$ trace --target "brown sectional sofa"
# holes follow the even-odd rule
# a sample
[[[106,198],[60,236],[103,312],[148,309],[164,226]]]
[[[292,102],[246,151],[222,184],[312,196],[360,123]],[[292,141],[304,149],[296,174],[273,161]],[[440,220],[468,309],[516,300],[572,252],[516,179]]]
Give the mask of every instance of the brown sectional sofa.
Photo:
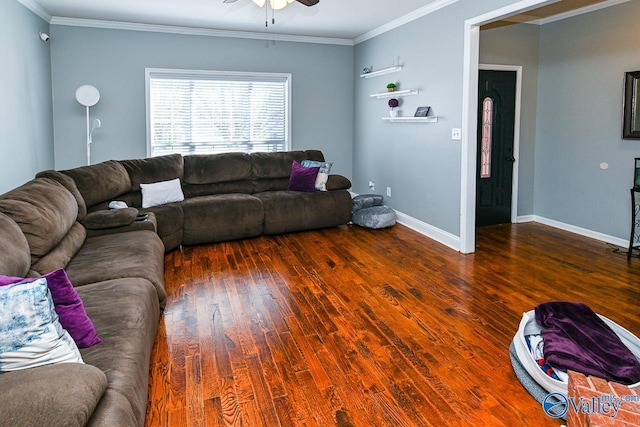
[[[58,268],[65,268],[103,342],[80,351],[85,364],[65,363],[0,374],[0,425],[143,426],[146,412],[149,360],[162,308],[166,302],[164,283],[164,253],[184,244],[190,245],[333,226],[347,223],[351,215],[350,181],[342,176],[330,175],[326,192],[309,193],[286,191],[292,160],[325,160],[320,150],[277,153],[199,155],[187,156],[173,155],[155,158],[105,162],[63,171],[44,171],[31,181],[0,196],[0,275],[35,278]],[[142,210],[140,184],[171,180],[179,177],[185,200]],[[122,200],[135,209],[110,211],[107,204],[114,200]],[[150,214],[145,221],[133,221],[138,211]]]

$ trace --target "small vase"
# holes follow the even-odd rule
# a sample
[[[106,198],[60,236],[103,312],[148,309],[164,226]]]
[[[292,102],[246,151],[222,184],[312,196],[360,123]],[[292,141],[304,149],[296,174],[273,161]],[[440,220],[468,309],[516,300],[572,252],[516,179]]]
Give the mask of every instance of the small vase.
[[[397,110],[393,109],[392,109],[389,111],[390,117],[397,117],[398,113]]]

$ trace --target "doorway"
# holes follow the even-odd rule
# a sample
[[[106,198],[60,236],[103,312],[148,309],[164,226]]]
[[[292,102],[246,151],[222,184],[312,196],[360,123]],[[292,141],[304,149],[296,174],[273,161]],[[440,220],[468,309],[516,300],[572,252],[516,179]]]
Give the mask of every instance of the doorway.
[[[512,213],[514,165],[516,160],[515,156],[517,72],[509,70],[480,69],[478,81],[478,107],[476,185],[476,226],[482,226],[512,223]]]
[[[549,4],[556,3],[558,0],[523,0],[465,20],[464,27],[463,79],[462,122],[461,168],[460,225],[460,242],[459,249],[461,253],[473,253],[475,249],[475,229],[476,169],[477,95],[477,81],[480,64],[479,58],[480,42],[480,26],[493,22]],[[514,149],[514,157],[518,158],[517,141]],[[517,189],[517,174],[514,174],[514,189]],[[517,214],[517,209],[512,209],[512,222],[518,222],[513,220],[513,216]],[[514,166],[514,171],[517,171],[517,162]],[[520,127],[516,123],[516,130]]]

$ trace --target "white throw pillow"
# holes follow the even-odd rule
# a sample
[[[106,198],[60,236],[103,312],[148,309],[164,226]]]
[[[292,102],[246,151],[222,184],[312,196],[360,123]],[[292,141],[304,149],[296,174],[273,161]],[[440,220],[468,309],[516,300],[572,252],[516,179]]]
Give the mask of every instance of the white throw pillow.
[[[176,179],[149,184],[140,184],[142,195],[142,207],[146,208],[169,203],[184,201],[184,196],[181,187],[179,178]]]
[[[308,160],[303,160],[300,165],[307,168],[314,167],[320,167],[317,175],[315,184],[316,190],[321,191],[327,191],[326,185],[333,162],[323,162]]]
[[[4,286],[0,286],[0,372],[13,371],[55,363],[84,363],[75,343],[66,330],[60,325],[48,287],[46,278],[40,278],[32,282],[18,283]]]

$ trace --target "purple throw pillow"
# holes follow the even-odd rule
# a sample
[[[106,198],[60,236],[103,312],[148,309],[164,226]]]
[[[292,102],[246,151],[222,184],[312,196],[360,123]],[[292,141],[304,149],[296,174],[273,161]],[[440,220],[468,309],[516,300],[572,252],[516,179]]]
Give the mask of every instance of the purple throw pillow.
[[[47,279],[47,284],[51,294],[55,310],[58,315],[60,324],[69,333],[76,343],[77,347],[89,347],[98,343],[101,341],[90,318],[88,317],[81,299],[69,279],[64,269],[59,269],[42,276]],[[32,282],[38,278],[23,278],[0,275],[0,286],[23,282]]]
[[[308,168],[301,166],[301,164],[294,160],[292,164],[291,172],[288,186],[288,190],[310,192],[316,192],[315,182],[319,171],[320,167],[310,167]]]

